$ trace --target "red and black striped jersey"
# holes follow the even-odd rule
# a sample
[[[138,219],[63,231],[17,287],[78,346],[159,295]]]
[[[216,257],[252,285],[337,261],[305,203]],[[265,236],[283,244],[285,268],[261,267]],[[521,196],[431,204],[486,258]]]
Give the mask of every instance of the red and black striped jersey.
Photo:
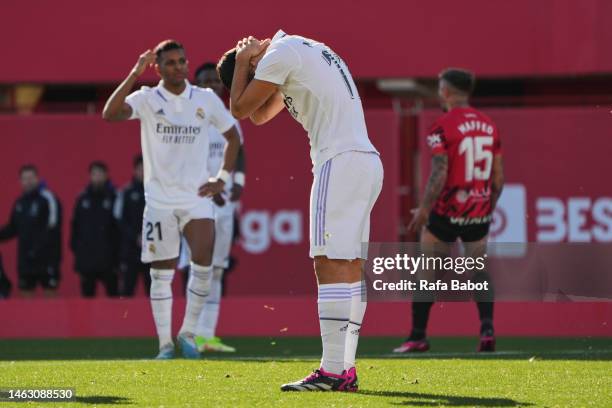
[[[458,223],[464,223],[466,219],[490,217],[491,209],[491,177],[494,155],[501,155],[501,144],[497,127],[489,117],[476,109],[469,107],[453,109],[436,120],[427,135],[427,143],[433,155],[446,154],[448,158],[448,172],[445,186],[434,205],[432,210],[437,214],[451,218],[455,218]]]

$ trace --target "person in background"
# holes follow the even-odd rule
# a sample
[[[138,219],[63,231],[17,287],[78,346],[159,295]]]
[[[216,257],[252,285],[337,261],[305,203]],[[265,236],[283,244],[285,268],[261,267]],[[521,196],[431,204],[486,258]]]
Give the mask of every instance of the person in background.
[[[61,242],[61,209],[58,199],[40,181],[37,168],[33,165],[28,164],[21,167],[19,173],[22,190],[22,194],[15,202],[8,223],[0,229],[0,241],[11,239],[16,237],[18,241],[18,287],[24,297],[32,297],[37,285],[42,286],[47,296],[55,296],[60,280]]]
[[[497,127],[492,119],[482,112],[472,107],[469,101],[475,86],[475,75],[465,69],[447,68],[439,74],[439,97],[444,114],[435,121],[426,137],[432,156],[431,170],[426,188],[419,207],[413,211],[414,216],[408,228],[420,234],[420,243],[426,255],[446,257],[451,253],[451,244],[461,240],[465,255],[475,258],[485,256],[492,215],[502,191],[504,182],[503,162],[500,135]],[[415,293],[412,305],[412,328],[410,336],[398,347],[394,349],[394,353],[423,352],[429,350],[429,342],[426,334],[430,311],[435,300],[433,294],[423,291]],[[494,300],[494,289],[474,292],[480,323],[480,333],[479,352],[495,352],[495,340],[493,322]],[[490,277],[486,269],[476,273],[473,278],[476,282],[490,282]]]
[[[12,288],[12,283],[8,278],[6,275],[3,264],[2,259],[2,254],[0,254],[0,300],[9,298]]]
[[[216,334],[222,296],[225,270],[229,267],[230,254],[234,233],[234,220],[245,183],[245,150],[243,144],[243,136],[239,124],[237,124],[241,139],[241,143],[232,176],[225,185],[223,192],[213,197],[213,201],[215,205],[215,240],[213,252],[213,276],[210,294],[206,301],[197,323],[195,340],[200,352],[236,352],[235,348],[224,343]],[[195,72],[195,82],[199,87],[212,89],[221,98],[224,94],[224,87],[217,73],[215,63],[208,62],[201,65]],[[216,174],[221,168],[227,143],[222,134],[211,128],[209,132],[209,151],[208,162],[210,174]],[[188,246],[185,242],[183,247],[188,253]]]
[[[143,177],[143,159],[141,154],[134,158],[133,165],[133,179],[118,195],[115,204],[115,216],[118,222],[121,235],[120,244],[120,295],[128,297],[134,296],[139,276],[143,278],[145,293],[149,296],[151,281],[149,272],[150,264],[141,262],[142,233],[142,222],[145,204]]]
[[[108,178],[108,168],[104,162],[94,161],[89,165],[90,182],[83,192],[78,196],[75,204],[71,229],[71,248],[75,256],[75,268],[81,279],[81,293],[83,297],[94,297],[96,293],[96,282],[101,281],[105,287],[107,296],[113,297],[118,295],[118,275],[117,277],[119,232],[113,211],[116,193]]]

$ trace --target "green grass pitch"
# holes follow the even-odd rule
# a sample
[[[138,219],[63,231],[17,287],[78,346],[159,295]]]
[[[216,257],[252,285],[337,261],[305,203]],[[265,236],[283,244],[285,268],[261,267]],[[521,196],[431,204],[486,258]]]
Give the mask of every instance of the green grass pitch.
[[[77,401],[57,403],[46,402],[14,403],[0,402],[0,406],[85,407],[102,407],[114,405],[153,407],[315,406],[320,407],[404,406],[411,407],[612,407],[612,340],[604,338],[572,339],[544,338],[498,338],[498,352],[484,355],[475,353],[476,338],[433,338],[431,352],[398,358],[388,353],[400,340],[389,338],[361,338],[358,366],[360,393],[281,393],[278,385],[304,376],[319,365],[320,339],[281,337],[277,338],[227,338],[227,343],[237,346],[240,352],[233,355],[208,354],[201,360],[148,361],[156,349],[155,339],[12,340],[0,340],[0,388],[70,387],[76,389]]]

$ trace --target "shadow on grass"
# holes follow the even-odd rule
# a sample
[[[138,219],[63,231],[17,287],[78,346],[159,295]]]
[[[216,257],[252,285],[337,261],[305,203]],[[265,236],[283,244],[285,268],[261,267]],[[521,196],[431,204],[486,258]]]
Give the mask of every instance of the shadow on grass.
[[[433,406],[470,407],[515,407],[534,406],[531,403],[521,402],[506,398],[484,397],[456,396],[433,394],[428,394],[412,392],[392,391],[380,391],[360,390],[358,395],[374,396],[389,397],[406,398],[406,401],[389,404],[396,405],[405,405],[427,407]]]
[[[96,395],[92,396],[77,396],[75,401],[84,404],[101,405],[125,405],[132,404],[131,400],[127,398],[118,396]]]

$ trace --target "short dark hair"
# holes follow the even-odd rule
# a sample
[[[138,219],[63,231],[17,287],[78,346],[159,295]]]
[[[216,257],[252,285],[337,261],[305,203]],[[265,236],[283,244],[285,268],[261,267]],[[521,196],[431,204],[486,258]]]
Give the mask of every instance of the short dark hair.
[[[157,61],[159,62],[161,58],[162,53],[166,51],[174,50],[178,49],[180,50],[184,50],[184,48],[182,44],[175,40],[169,39],[168,39],[161,42],[155,47],[154,52],[155,52]]]
[[[142,154],[138,154],[140,155],[136,155],[133,159],[133,167],[135,168],[138,166],[143,164],[143,159]]]
[[[217,66],[217,72],[219,76],[225,87],[229,90],[231,90],[232,83],[234,71],[236,60],[236,49],[232,48],[225,53],[221,58]]]
[[[216,72],[216,64],[213,62],[205,62],[196,69],[194,76],[195,80],[199,76],[201,72],[209,70],[215,70]]]
[[[19,176],[20,176],[25,172],[30,171],[36,173],[34,174],[38,174],[38,171],[36,166],[32,164],[25,164],[21,166],[19,170]]]
[[[89,168],[89,170],[90,174],[93,169],[98,169],[103,171],[106,173],[108,173],[108,167],[105,162],[99,161],[94,161],[90,163]]]
[[[475,75],[470,71],[464,69],[454,68],[449,68],[442,71],[439,75],[439,79],[443,79],[449,83],[453,87],[459,91],[469,95],[473,93],[475,85]]]

